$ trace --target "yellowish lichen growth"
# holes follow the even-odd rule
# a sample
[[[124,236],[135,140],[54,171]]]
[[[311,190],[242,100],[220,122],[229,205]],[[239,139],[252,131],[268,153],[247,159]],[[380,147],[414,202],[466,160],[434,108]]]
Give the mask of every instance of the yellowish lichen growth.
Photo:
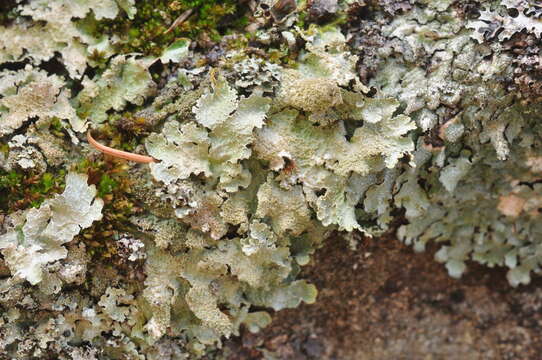
[[[313,112],[323,112],[342,103],[341,90],[333,80],[324,78],[311,78],[291,79],[287,76],[284,76],[279,94],[278,99],[288,105],[304,111]]]

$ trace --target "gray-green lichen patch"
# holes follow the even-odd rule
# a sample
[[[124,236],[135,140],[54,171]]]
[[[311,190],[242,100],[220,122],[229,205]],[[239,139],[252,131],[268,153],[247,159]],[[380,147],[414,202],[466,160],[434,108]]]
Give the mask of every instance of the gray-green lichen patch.
[[[472,37],[481,43],[487,39],[491,39],[496,37],[500,40],[509,40],[514,34],[525,30],[526,31],[533,34],[538,37],[542,36],[542,22],[540,19],[540,6],[525,0],[504,0],[498,5],[490,6],[486,7],[480,12],[480,16],[469,24],[468,27],[474,30]]]
[[[0,92],[3,96],[0,99],[0,113],[1,117],[0,128],[0,136],[8,135],[22,126],[31,118],[36,117],[47,120],[55,118],[69,120],[74,127],[76,127],[76,114],[69,101],[71,96],[70,90],[65,87],[65,83],[62,78],[56,75],[49,75],[45,72],[28,65],[21,71],[15,71],[5,70],[0,73],[0,77],[2,81],[0,85]]]
[[[538,214],[524,210],[524,202],[515,195],[520,184],[535,185],[539,175],[527,168],[529,156],[539,151],[537,115],[540,110],[539,104],[527,107],[519,99],[523,95],[511,93],[509,84],[518,70],[510,52],[499,43],[486,41],[494,38],[484,33],[491,28],[498,32],[500,25],[491,23],[486,11],[475,21],[468,24],[478,24],[473,32],[466,31],[459,23],[441,21],[440,17],[455,12],[453,6],[435,12],[431,7],[414,12],[395,21],[384,33],[396,39],[398,47],[402,49],[404,60],[384,59],[380,70],[372,82],[390,96],[395,96],[404,102],[407,111],[427,133],[420,138],[414,157],[416,167],[401,177],[403,185],[395,199],[396,204],[406,208],[406,216],[410,223],[399,228],[399,236],[417,249],[423,249],[429,240],[445,243],[436,255],[437,260],[445,263],[451,275],[457,277],[466,271],[465,261],[470,259],[492,266],[506,266],[510,268],[508,277],[512,285],[529,282],[529,271],[540,271],[534,248],[538,247],[540,231],[534,220]],[[522,15],[517,20],[529,15],[531,23],[516,27],[514,17],[502,10],[513,7],[511,2],[494,2],[487,7],[502,14],[504,31],[501,40],[506,40],[523,29],[536,33],[537,8],[519,0],[515,6]],[[430,68],[426,70],[408,63],[424,56],[424,52],[434,54],[429,58]],[[423,42],[416,41],[429,32],[440,35],[431,41]],[[482,45],[473,44],[469,37],[475,37]],[[537,190],[533,188],[532,197],[538,198]],[[416,26],[422,18],[423,26]]]
[[[78,114],[83,121],[89,121],[95,126],[106,121],[108,117],[107,112],[112,109],[118,111],[122,110],[128,103],[139,105],[152,93],[155,85],[147,68],[151,65],[151,60],[141,60],[130,57],[119,55],[111,59],[110,66],[96,79],[83,78],[81,83],[83,90],[75,97],[75,102]],[[77,132],[81,129],[75,129]]]
[[[39,209],[31,209],[23,215],[18,215],[13,227],[0,237],[0,247],[6,263],[10,269],[15,280],[22,279],[29,281],[33,286],[43,279],[43,267],[50,263],[67,257],[67,250],[62,245],[69,242],[83,229],[88,227],[95,221],[100,220],[103,203],[102,199],[95,199],[96,193],[96,186],[88,186],[86,176],[73,173],[66,176],[66,188],[64,193],[44,202]]]
[[[120,8],[133,16],[134,8],[134,0],[78,1],[55,0],[53,1],[32,1],[17,8],[20,21],[7,27],[0,27],[2,35],[0,42],[0,63],[21,61],[29,59],[37,65],[52,58],[56,52],[61,54],[63,63],[72,78],[79,78],[84,72],[88,64],[93,63],[89,59],[95,50],[106,56],[112,56],[108,38],[99,39],[92,37],[86,30],[85,25],[73,19],[82,19],[92,12],[94,18],[98,20],[106,18],[113,19],[119,14]]]

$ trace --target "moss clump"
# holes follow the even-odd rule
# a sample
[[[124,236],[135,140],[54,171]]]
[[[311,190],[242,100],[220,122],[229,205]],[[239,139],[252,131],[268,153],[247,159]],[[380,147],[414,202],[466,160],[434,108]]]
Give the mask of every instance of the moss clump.
[[[105,20],[100,22],[95,31],[99,34],[114,34],[120,37],[122,44],[119,53],[139,52],[148,55],[159,56],[164,48],[177,38],[182,37],[196,38],[204,32],[212,39],[217,40],[229,28],[242,26],[246,22],[246,18],[240,13],[244,10],[233,0],[222,1],[216,0],[149,0],[136,2],[137,11],[133,19],[129,19],[126,14],[113,20]],[[181,24],[167,31],[177,18],[189,10],[193,10],[190,16]]]
[[[10,212],[31,207],[39,207],[44,200],[54,194],[59,193],[63,190],[64,186],[65,171],[63,169],[53,172],[47,172],[39,175],[17,170],[9,170],[11,171],[0,170],[0,197],[3,201],[0,202],[0,210]]]

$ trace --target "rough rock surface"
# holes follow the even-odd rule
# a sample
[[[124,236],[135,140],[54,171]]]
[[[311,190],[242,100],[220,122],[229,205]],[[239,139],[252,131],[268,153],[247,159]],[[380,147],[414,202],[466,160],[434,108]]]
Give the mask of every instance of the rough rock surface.
[[[542,294],[540,278],[527,287],[512,289],[503,277],[504,269],[490,269],[473,265],[465,276],[459,281],[449,277],[444,267],[434,262],[434,248],[418,255],[389,235],[379,239],[363,239],[356,252],[352,252],[341,236],[334,236],[321,251],[317,252],[314,262],[306,268],[303,275],[320,289],[318,300],[315,304],[301,306],[294,310],[285,310],[275,314],[272,324],[259,334],[244,332],[240,339],[236,339],[228,344],[233,353],[230,359],[262,359],[265,352],[274,352],[278,359],[293,360],[326,359],[361,360],[394,359],[510,359],[538,359],[542,348]]]

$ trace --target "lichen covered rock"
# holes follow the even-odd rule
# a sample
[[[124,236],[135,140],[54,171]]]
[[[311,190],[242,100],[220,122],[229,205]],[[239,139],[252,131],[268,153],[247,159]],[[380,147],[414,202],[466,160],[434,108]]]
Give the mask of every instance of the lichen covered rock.
[[[196,2],[168,2],[169,12],[183,11],[175,21],[160,2],[155,9],[128,1],[32,1],[15,3],[0,23],[0,63],[0,194],[10,198],[6,205],[1,204],[0,267],[7,272],[0,280],[0,307],[5,310],[0,325],[0,343],[10,358],[186,358],[217,355],[223,340],[247,329],[254,332],[270,323],[270,312],[317,301],[317,288],[298,276],[331,231],[375,236],[396,229],[398,238],[421,252],[429,242],[437,243],[436,261],[444,263],[451,277],[461,277],[470,261],[508,268],[508,281],[514,286],[530,282],[531,274],[540,272],[541,206],[540,79],[540,6],[523,0],[486,1],[478,14],[473,8],[479,1],[311,1],[297,7],[295,1],[267,1],[246,5],[246,18],[226,16],[227,4]],[[196,11],[199,20],[212,11],[233,27],[220,39],[198,32],[198,37],[162,42],[168,32],[192,36],[190,15]],[[124,151],[145,152],[156,161],[142,166],[104,158],[86,145],[83,133],[92,130],[99,140]],[[126,34],[114,32],[137,16],[157,18],[155,11],[172,24],[160,34],[141,33],[134,27]],[[139,45],[148,56],[126,51],[151,36],[157,42]],[[41,195],[9,196],[20,185]],[[151,22],[141,29],[162,28]]]

